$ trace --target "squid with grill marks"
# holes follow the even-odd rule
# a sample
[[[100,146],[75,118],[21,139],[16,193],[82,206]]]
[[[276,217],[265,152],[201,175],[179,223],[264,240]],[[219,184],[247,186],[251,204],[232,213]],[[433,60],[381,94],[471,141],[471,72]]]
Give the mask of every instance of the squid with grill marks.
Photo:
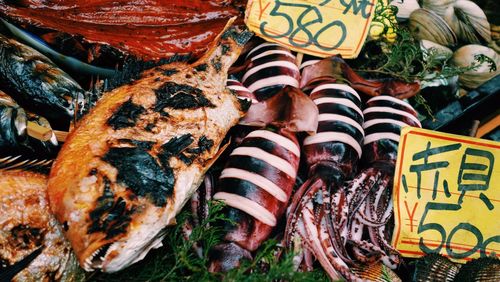
[[[285,242],[288,247],[293,248],[298,246],[293,246],[297,241],[301,241],[305,251],[305,268],[311,270],[312,266],[308,256],[309,252],[315,256],[332,279],[337,280],[343,277],[352,280],[356,278],[346,262],[350,262],[340,237],[340,230],[336,229],[341,223],[347,221],[346,216],[340,217],[340,210],[345,209],[345,194],[340,190],[344,182],[352,177],[362,152],[361,145],[364,135],[363,124],[363,114],[360,108],[361,100],[356,91],[346,84],[323,83],[313,89],[310,96],[318,107],[319,112],[317,134],[305,138],[302,148],[309,171],[309,178],[294,195],[289,214],[285,234]]]
[[[263,130],[256,130],[248,134],[237,148],[233,150],[225,167],[220,176],[217,191],[213,197],[217,200],[222,200],[227,205],[225,213],[230,219],[237,223],[237,225],[226,224],[224,242],[216,246],[211,252],[210,271],[227,271],[238,266],[242,258],[252,259],[251,252],[255,251],[270,235],[285,211],[295,182],[300,158],[300,150],[295,134],[285,129],[267,129]]]
[[[363,126],[365,133],[363,152],[363,169],[346,188],[348,192],[346,201],[349,208],[349,219],[345,228],[342,232],[342,236],[346,236],[353,245],[353,252],[356,259],[363,261],[372,260],[368,254],[378,253],[382,262],[388,267],[393,269],[399,264],[399,254],[390,244],[389,239],[390,238],[388,224],[391,220],[393,212],[392,205],[392,185],[401,128],[405,126],[421,127],[416,111],[408,104],[396,98],[388,96],[378,96],[370,99],[367,103],[367,107],[363,112],[365,119]],[[370,240],[363,240],[366,236]]]

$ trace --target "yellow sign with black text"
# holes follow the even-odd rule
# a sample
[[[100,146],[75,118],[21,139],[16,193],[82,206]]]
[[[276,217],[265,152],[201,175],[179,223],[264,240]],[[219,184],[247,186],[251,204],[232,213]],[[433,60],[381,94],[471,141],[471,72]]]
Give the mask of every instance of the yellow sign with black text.
[[[488,256],[500,256],[500,143],[492,141],[409,127],[402,129],[395,174],[393,195],[395,223],[392,244],[404,257],[419,257],[427,253],[439,253],[457,262],[464,262],[476,258]]]
[[[371,21],[374,15],[376,0],[324,0],[320,1],[308,0],[249,0],[247,7],[245,21],[250,30],[268,41],[280,43],[295,51],[320,57],[327,57],[338,54],[345,58],[355,58],[359,54],[369,31]]]

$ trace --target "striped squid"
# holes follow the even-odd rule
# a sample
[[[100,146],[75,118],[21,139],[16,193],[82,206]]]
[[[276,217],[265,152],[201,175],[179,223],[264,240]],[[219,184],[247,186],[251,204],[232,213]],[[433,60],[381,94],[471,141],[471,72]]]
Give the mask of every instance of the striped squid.
[[[363,121],[363,114],[361,110],[361,99],[357,92],[348,85],[329,82],[320,83],[312,91],[310,96],[319,109],[317,134],[304,138],[302,148],[309,172],[309,178],[295,193],[290,207],[285,234],[285,243],[288,248],[302,250],[296,258],[296,263],[302,265],[307,270],[312,269],[311,253],[318,260],[333,281],[345,278],[356,281],[356,276],[351,272],[347,263],[351,261],[344,248],[338,227],[343,221],[347,221],[346,216],[340,217],[340,210],[345,209],[345,199],[346,195],[342,193],[343,182],[352,178],[362,153],[361,144],[364,138]]]
[[[222,223],[225,234],[223,241],[210,251],[210,271],[224,272],[239,266],[242,259],[252,259],[252,253],[267,240],[285,214],[296,180],[301,154],[296,132],[315,132],[317,127],[317,108],[310,98],[297,88],[299,83],[299,71],[295,63],[295,57],[288,49],[272,43],[262,43],[249,51],[246,57],[246,67],[240,81],[232,78],[228,80],[227,86],[238,97],[252,103],[246,115],[239,123],[245,134],[243,138],[236,138],[236,145],[230,154],[216,184],[209,176],[205,178],[205,186],[200,191],[195,202],[196,206],[195,211],[207,210],[199,203],[209,198],[211,193],[215,192],[212,198],[226,203],[223,211],[227,217],[238,224]]]
[[[346,200],[349,212],[349,218],[341,233],[351,244],[353,253],[357,260],[362,261],[374,260],[368,254],[377,254],[375,259],[380,259],[388,268],[395,269],[399,263],[399,253],[390,245],[390,227],[393,213],[392,194],[393,177],[394,173],[401,128],[406,126],[421,127],[416,111],[407,103],[399,99],[389,96],[378,96],[372,98],[366,103],[367,107],[363,112],[365,119],[363,126],[365,133],[362,164],[363,168],[355,178],[346,188],[348,196]]]

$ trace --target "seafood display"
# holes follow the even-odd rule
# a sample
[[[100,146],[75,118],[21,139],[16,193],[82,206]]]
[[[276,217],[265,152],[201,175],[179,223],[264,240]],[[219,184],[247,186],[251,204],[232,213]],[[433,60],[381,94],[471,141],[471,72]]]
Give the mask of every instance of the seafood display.
[[[50,125],[46,119],[42,117],[33,114],[27,113],[10,97],[4,93],[0,91],[0,148],[0,152],[4,154],[11,154],[15,152],[20,154],[43,155],[53,155],[58,145],[58,142],[53,131],[51,131],[50,136],[47,140],[43,141],[32,137],[28,135],[28,122],[34,122],[42,127],[50,129]]]
[[[0,159],[0,281],[47,281],[51,280],[64,281],[78,281],[83,277],[69,243],[64,237],[62,227],[50,212],[49,204],[46,198],[47,181],[48,177],[47,173],[50,168],[51,161],[23,160],[19,157]],[[24,267],[18,269],[17,265],[31,254],[35,254]]]
[[[16,101],[24,108],[36,114],[41,115],[48,119],[50,123],[64,129],[68,129],[70,121],[77,115],[85,110],[85,106],[84,101],[88,95],[85,92],[70,76],[53,64],[51,60],[32,48],[20,43],[13,39],[0,35],[0,54],[2,54],[2,59],[0,62],[0,78],[3,82],[1,88],[11,94]]]
[[[194,64],[174,63],[158,67],[144,73],[141,79],[105,94],[92,111],[68,137],[52,168],[48,186],[48,193],[51,207],[57,219],[67,227],[65,232],[83,268],[88,271],[99,269],[106,272],[115,272],[143,258],[150,249],[160,247],[164,228],[175,223],[175,217],[203,180],[203,175],[215,160],[223,138],[231,127],[236,124],[244,112],[248,103],[240,101],[225,88],[228,67],[236,60],[243,45],[251,36],[249,32],[229,26],[216,40],[207,54]]]
[[[486,91],[498,93],[498,84],[487,85],[499,75],[500,56],[494,44],[496,32],[482,8],[469,0],[377,1],[367,38],[358,58],[345,60],[339,55],[321,58],[294,51],[296,47],[267,42],[248,31],[243,23],[246,0],[189,1],[140,0],[52,1],[0,1],[0,281],[184,281],[256,280],[287,281],[500,281],[500,262],[495,252],[483,252],[480,259],[463,259],[464,265],[450,261],[457,259],[429,253],[418,259],[390,243],[401,224],[393,215],[393,189],[401,128],[426,126],[427,117],[442,123],[434,113],[447,103],[459,103],[471,110]],[[298,41],[302,33],[317,40],[310,31],[312,25],[324,25],[330,18],[313,20],[310,8],[289,28]],[[288,21],[287,11],[309,8],[276,0],[266,6],[259,0],[261,12]],[[471,134],[483,123],[498,131],[498,113],[478,113]]]
[[[125,55],[130,55],[145,60],[156,60],[177,54],[191,54],[195,56],[200,56],[206,51],[208,46],[222,30],[229,19],[240,14],[241,1],[229,1],[225,0],[207,1],[200,0],[190,1],[171,1],[159,0],[135,1],[128,0],[112,1],[108,0],[90,1],[30,1],[19,5],[15,2],[1,0],[0,5],[0,15],[20,25],[32,28],[32,32],[37,33],[47,42],[64,53],[69,53],[83,61],[98,64],[109,64],[110,57],[121,57]]]

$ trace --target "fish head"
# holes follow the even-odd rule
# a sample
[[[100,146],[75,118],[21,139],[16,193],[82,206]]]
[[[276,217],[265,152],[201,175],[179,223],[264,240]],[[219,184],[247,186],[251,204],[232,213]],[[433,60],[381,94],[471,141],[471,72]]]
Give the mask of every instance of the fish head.
[[[65,178],[65,186],[57,186],[56,177],[51,177],[48,187],[56,187],[48,191],[53,212],[61,223],[82,267],[87,271],[100,270],[104,272],[116,272],[144,258],[149,250],[160,247],[166,226],[175,224],[175,216],[187,198],[174,192],[172,172],[160,166],[147,151],[137,148],[111,148],[103,158],[90,160],[97,165],[89,165],[86,169],[74,170],[69,178]],[[50,173],[57,175],[60,171],[57,162]]]
[[[117,230],[121,227],[93,233],[88,233],[84,236],[80,235],[80,240],[91,243],[86,247],[77,252],[80,261],[80,265],[87,271],[99,270],[105,272],[112,273],[121,270],[138,261],[142,260],[151,249],[162,247],[162,240],[165,235],[165,225],[162,221],[159,215],[160,211],[156,208],[152,206],[145,206],[143,211],[135,216],[131,215],[130,222],[127,223],[127,216],[117,219],[116,226],[121,225],[129,225],[122,231]],[[116,236],[114,232],[122,232]]]

